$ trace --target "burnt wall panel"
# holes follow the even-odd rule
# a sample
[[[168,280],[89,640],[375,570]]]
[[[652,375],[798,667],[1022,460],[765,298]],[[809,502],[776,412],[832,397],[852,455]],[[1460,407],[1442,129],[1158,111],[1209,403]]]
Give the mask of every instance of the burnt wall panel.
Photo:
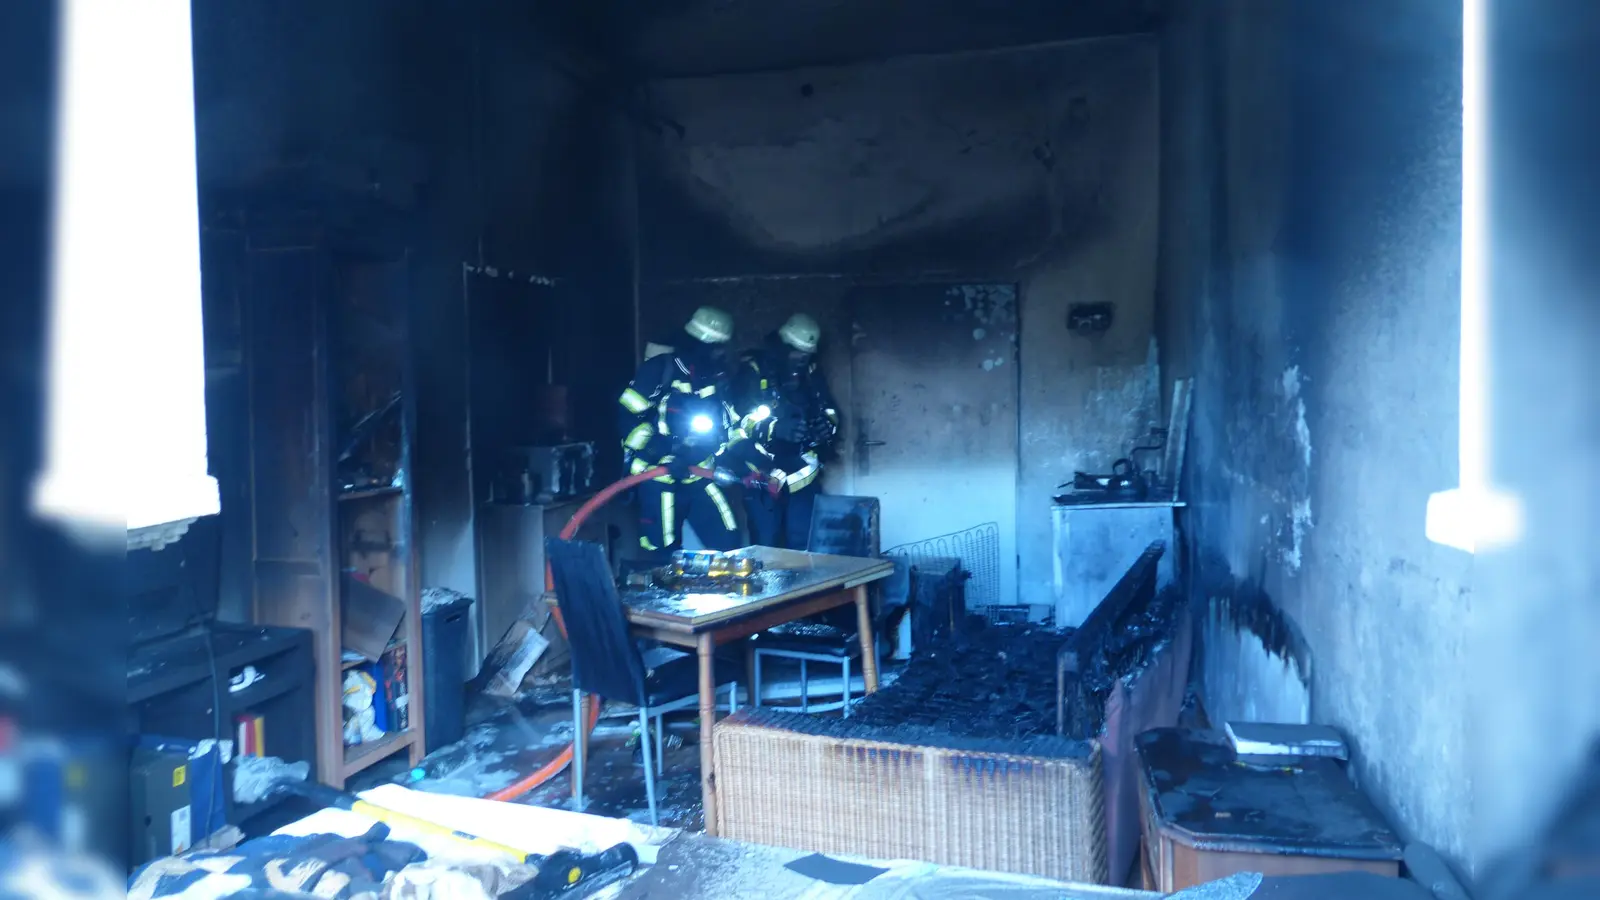
[[[1207,565],[1199,590],[1214,604],[1207,650],[1229,648],[1235,667],[1223,672],[1215,652],[1206,669],[1208,699],[1227,717],[1248,714],[1250,705],[1284,715],[1303,708],[1306,676],[1310,677],[1309,717],[1341,727],[1354,742],[1356,777],[1406,835],[1431,842],[1463,866],[1471,860],[1463,786],[1469,774],[1467,636],[1472,607],[1470,557],[1427,541],[1423,516],[1429,494],[1455,485],[1459,324],[1461,27],[1459,7],[1360,0],[1340,5],[1217,1],[1182,5],[1165,41],[1162,285],[1164,360],[1173,374],[1196,376],[1190,455],[1191,551]],[[1272,603],[1271,618],[1298,637],[1293,647],[1252,636],[1231,609]]]
[[[419,554],[424,582],[474,593],[476,563],[468,456],[470,395],[464,265],[559,277],[582,292],[584,316],[631,322],[632,288],[629,151],[631,131],[598,93],[566,74],[601,71],[542,11],[526,3],[401,4],[363,0],[332,7],[294,0],[250,9],[196,9],[196,121],[203,203],[212,209],[254,203],[319,207],[333,219],[357,204],[376,209],[412,252],[418,435],[416,451]],[[628,365],[632,329],[579,329],[600,381],[613,381]],[[585,383],[577,401],[593,407],[598,387]]]
[[[1153,38],[1133,37],[987,53],[909,58],[874,64],[651,83],[647,91],[653,108],[684,126],[684,134],[647,140],[641,151],[641,310],[646,333],[675,332],[699,302],[725,303],[741,318],[741,340],[752,344],[793,310],[812,312],[837,339],[848,322],[840,305],[852,283],[915,280],[1018,284],[1021,290],[1018,538],[1021,601],[1052,605],[1049,496],[1076,468],[1106,470],[1160,415],[1153,340],[1157,206],[1157,57]],[[1085,338],[1068,334],[1067,308],[1078,302],[1111,302],[1116,322],[1107,334]],[[834,339],[827,361],[840,397],[847,396],[848,347]],[[959,465],[939,448],[928,448],[930,462]],[[952,370],[953,380],[978,376]]]
[[[428,151],[413,98],[394,88],[418,67],[407,55],[403,34],[421,10],[374,0],[355,0],[332,11],[307,0],[267,4],[196,4],[194,13],[197,164],[203,189],[259,190],[262,186],[358,193],[410,193],[422,179]]]

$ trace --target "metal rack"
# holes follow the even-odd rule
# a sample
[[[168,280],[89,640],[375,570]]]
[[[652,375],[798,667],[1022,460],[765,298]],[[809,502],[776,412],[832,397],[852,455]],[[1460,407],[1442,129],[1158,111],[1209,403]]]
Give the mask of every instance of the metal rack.
[[[903,558],[915,566],[920,560],[951,559],[958,560],[966,578],[964,591],[966,608],[975,612],[980,610],[992,622],[1006,621],[1008,607],[1000,605],[999,525],[991,522],[962,531],[897,546],[884,551],[885,556]]]

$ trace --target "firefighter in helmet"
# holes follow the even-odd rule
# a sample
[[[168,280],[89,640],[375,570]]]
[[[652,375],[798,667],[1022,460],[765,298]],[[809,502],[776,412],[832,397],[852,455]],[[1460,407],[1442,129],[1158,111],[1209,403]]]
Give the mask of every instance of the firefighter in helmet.
[[[821,328],[811,315],[795,314],[765,340],[761,347],[742,356],[733,384],[735,403],[749,450],[742,458],[749,469],[762,468],[780,488],[776,493],[753,490],[744,492],[745,506],[753,544],[807,549],[813,508],[818,495],[823,460],[830,450],[839,428],[837,406],[816,361]]]
[[[729,389],[731,370],[728,346],[733,334],[733,319],[726,311],[704,306],[695,312],[685,328],[685,339],[671,347],[652,343],[635,377],[619,398],[625,460],[631,475],[664,466],[668,472],[638,486],[640,545],[649,561],[664,561],[681,542],[683,523],[689,523],[706,548],[729,551],[739,545],[738,524],[727,492],[719,484],[689,472],[691,466],[714,469],[722,452],[742,438]]]

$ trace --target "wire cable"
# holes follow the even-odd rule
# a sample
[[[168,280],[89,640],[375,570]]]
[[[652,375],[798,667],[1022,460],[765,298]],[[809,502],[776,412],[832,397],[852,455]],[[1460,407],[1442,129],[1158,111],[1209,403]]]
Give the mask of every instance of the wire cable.
[[[203,832],[204,840],[209,840],[213,833],[213,816],[225,771],[222,755],[222,744],[224,740],[222,729],[222,690],[214,643],[215,634],[212,625],[206,624],[204,640],[211,678],[213,698],[212,716],[213,720],[213,734],[215,741],[216,764],[212,773],[211,793],[206,799],[206,808]]]

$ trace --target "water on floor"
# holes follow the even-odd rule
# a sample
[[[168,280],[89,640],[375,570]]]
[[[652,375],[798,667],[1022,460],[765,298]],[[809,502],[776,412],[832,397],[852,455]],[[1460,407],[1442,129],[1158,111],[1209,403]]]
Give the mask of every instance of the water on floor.
[[[553,679],[526,691],[514,701],[478,696],[470,701],[466,733],[460,741],[432,752],[421,765],[413,769],[402,754],[372,767],[350,782],[348,789],[358,791],[383,783],[399,783],[414,789],[479,798],[509,787],[556,758],[573,740],[571,692],[565,679]],[[636,708],[625,704],[607,703],[591,740],[584,781],[584,812],[649,822],[644,773],[639,759]],[[697,711],[692,709],[667,715],[668,742],[663,767],[656,777],[660,825],[697,830],[704,828],[701,801]],[[550,780],[518,798],[517,802],[567,809],[574,809],[570,766]],[[776,660],[769,678],[764,671],[763,693],[771,704],[791,702],[799,696],[798,668]],[[836,710],[839,690],[838,669],[830,673],[813,669],[808,693],[819,705],[831,700]],[[885,671],[883,682],[892,681],[895,672]],[[859,700],[859,677],[852,679]],[[838,715],[836,711],[818,711],[823,715]]]

